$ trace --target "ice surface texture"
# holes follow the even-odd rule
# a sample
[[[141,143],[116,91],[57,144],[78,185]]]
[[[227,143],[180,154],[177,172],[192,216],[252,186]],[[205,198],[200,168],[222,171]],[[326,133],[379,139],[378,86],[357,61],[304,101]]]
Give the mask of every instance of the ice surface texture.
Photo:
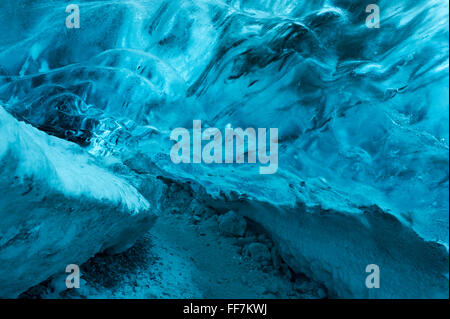
[[[79,144],[98,158],[113,155],[124,161],[139,158],[141,168],[155,167],[169,178],[199,183],[212,195],[229,202],[244,198],[258,211],[236,209],[263,224],[272,218],[281,222],[265,224],[279,240],[296,269],[323,281],[338,296],[377,297],[419,297],[448,296],[448,179],[449,175],[448,40],[448,1],[384,0],[376,2],[382,11],[380,29],[366,28],[366,3],[355,0],[314,1],[198,0],[78,1],[81,11],[81,29],[66,29],[65,1],[5,1],[0,3],[0,98],[4,107],[17,118],[51,135]],[[171,129],[190,126],[195,118],[212,127],[277,127],[280,132],[279,171],[273,176],[259,176],[258,166],[238,165],[173,165],[169,159]],[[365,276],[363,262],[385,265],[388,278],[396,278],[395,267],[406,269],[396,285],[368,292],[359,276]],[[419,289],[422,275],[436,285]],[[404,283],[411,269],[417,269],[412,278],[413,286]],[[323,240],[323,245],[305,233],[306,228]],[[380,217],[376,223],[366,221],[368,212]],[[361,254],[357,254],[354,247],[368,247]],[[91,190],[95,199],[98,191],[93,183]],[[350,227],[357,218],[361,227]],[[329,213],[330,220],[318,217]],[[310,222],[301,223],[302,218],[311,218]]]
[[[0,297],[15,297],[28,288],[45,280],[56,273],[62,274],[69,263],[81,264],[98,252],[103,251],[119,252],[130,247],[138,237],[148,230],[155,216],[155,209],[138,191],[125,180],[96,165],[94,161],[76,145],[47,135],[24,123],[20,123],[0,107],[0,188],[2,195],[0,202],[0,262],[5,266],[0,268]]]

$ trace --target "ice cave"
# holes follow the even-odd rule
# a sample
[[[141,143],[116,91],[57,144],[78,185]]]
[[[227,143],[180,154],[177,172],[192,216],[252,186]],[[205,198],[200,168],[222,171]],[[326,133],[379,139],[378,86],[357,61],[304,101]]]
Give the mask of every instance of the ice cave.
[[[378,0],[379,21],[374,22],[372,1],[346,0],[82,0],[1,0],[0,11],[0,298],[111,298],[116,299],[203,298],[313,299],[336,298],[449,298],[449,0]],[[272,174],[260,174],[261,163],[247,160],[257,148],[248,136],[235,134],[245,151],[246,161],[171,161],[172,131],[183,127],[194,137],[193,121],[201,121],[204,130],[235,128],[277,128],[277,170]],[[81,273],[77,289],[68,288],[66,266],[78,265]],[[214,140],[212,133],[209,140],[198,138],[199,148]],[[366,280],[376,268],[379,281]]]

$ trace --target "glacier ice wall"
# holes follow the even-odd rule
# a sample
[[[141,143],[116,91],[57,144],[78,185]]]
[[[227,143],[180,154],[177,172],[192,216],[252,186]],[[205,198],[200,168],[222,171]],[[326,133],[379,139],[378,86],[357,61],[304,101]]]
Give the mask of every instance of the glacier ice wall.
[[[278,210],[294,211],[298,214],[340,214],[335,223],[343,225],[366,214],[369,206],[391,217],[365,228],[374,259],[382,254],[391,239],[406,244],[398,250],[418,250],[415,257],[395,258],[389,261],[390,266],[415,267],[424,257],[432,269],[430,277],[443,284],[434,292],[419,292],[417,297],[441,295],[448,283],[448,228],[449,127],[448,88],[448,2],[443,0],[425,1],[377,1],[381,11],[381,28],[369,30],[365,25],[367,2],[352,0],[308,1],[206,0],[80,1],[81,29],[68,29],[64,26],[66,1],[7,1],[0,3],[0,100],[5,109],[17,118],[49,134],[78,144],[96,157],[116,156],[126,163],[139,158],[139,167],[182,181],[195,181],[217,198],[227,201],[243,199],[273,208],[245,214],[262,223],[269,218],[282,218],[280,226],[272,230],[274,236],[280,236],[289,225]],[[174,165],[170,160],[170,131],[177,127],[191,127],[193,119],[201,119],[205,126],[222,128],[229,124],[235,127],[279,127],[280,156],[278,173],[271,176],[258,175],[258,166],[240,165]],[[340,245],[320,246],[321,253],[312,252],[304,259],[306,250],[315,248],[299,244],[301,228],[294,228],[284,247],[285,254],[296,255],[292,260],[298,269],[326,282],[324,273],[337,272],[327,251],[347,245],[357,247],[357,241],[348,238]],[[347,270],[356,258],[349,249],[343,249],[341,273],[332,285],[337,295],[367,297],[352,283],[353,273]],[[392,223],[398,223],[413,233],[383,241],[374,231],[394,235]],[[398,296],[409,287],[400,282],[397,288],[381,296]],[[335,229],[311,221],[318,229],[328,229],[327,242],[333,241]],[[444,250],[419,248],[421,242],[435,243]],[[339,281],[345,288],[338,290]]]
[[[158,204],[145,198],[125,179],[115,175],[99,165],[77,145],[51,136],[15,119],[0,107],[0,188],[2,195],[0,202],[0,261],[2,265],[0,272],[0,298],[16,297],[30,287],[40,283],[56,273],[60,273],[70,264],[81,264],[97,253],[103,251],[120,252],[130,247],[143,234],[148,231],[154,219]],[[155,181],[155,188],[159,185]]]

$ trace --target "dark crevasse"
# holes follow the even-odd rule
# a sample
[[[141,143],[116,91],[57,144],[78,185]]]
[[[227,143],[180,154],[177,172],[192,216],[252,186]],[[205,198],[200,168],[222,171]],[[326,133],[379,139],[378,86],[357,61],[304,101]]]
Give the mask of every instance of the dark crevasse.
[[[137,172],[151,173],[184,183],[193,182],[212,197],[214,206],[227,205],[266,228],[293,269],[323,283],[334,297],[448,297],[448,179],[449,175],[448,42],[448,1],[377,1],[381,11],[380,29],[370,29],[365,26],[367,2],[345,0],[326,1],[178,0],[118,1],[79,1],[81,29],[66,29],[66,1],[6,1],[0,3],[0,105],[13,116],[50,135],[79,144],[86,153],[102,163],[113,158]],[[192,120],[201,120],[205,127],[279,128],[279,169],[275,175],[259,175],[259,165],[172,164],[169,155],[173,142],[169,138],[171,130],[180,127],[192,128]],[[379,264],[383,277],[383,289],[367,290],[364,283],[367,264]]]

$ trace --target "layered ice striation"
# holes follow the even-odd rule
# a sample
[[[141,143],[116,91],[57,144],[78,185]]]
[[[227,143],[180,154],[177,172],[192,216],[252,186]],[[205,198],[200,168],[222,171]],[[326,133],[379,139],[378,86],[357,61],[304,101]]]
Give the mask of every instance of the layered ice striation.
[[[203,189],[214,199],[211,205],[233,206],[235,210],[265,227],[272,235],[294,272],[304,273],[326,285],[332,297],[448,297],[449,121],[448,95],[449,65],[448,1],[380,0],[381,20],[379,29],[366,27],[366,2],[352,0],[306,1],[262,0],[193,0],[79,1],[81,24],[80,29],[66,29],[66,1],[5,0],[0,5],[0,99],[2,106],[22,124],[15,124],[18,131],[31,131],[59,145],[79,144],[78,152],[64,153],[64,160],[55,160],[59,153],[46,152],[46,143],[18,144],[33,150],[42,149],[48,161],[60,163],[55,169],[76,172],[70,165],[82,165],[88,155],[99,161],[111,157],[130,166],[136,172],[155,174],[182,182],[189,182]],[[170,131],[178,127],[192,128],[192,120],[201,120],[205,127],[279,128],[279,169],[275,175],[260,175],[258,165],[239,165],[173,164],[170,159]],[[105,195],[103,185],[90,182],[91,178],[119,187],[120,201],[127,203],[129,211],[144,209],[145,200],[137,193],[98,166],[84,168],[89,178],[79,180],[75,173],[55,186],[58,191],[74,198],[86,196],[95,200],[118,199],[113,187]],[[368,290],[365,285],[365,267],[369,264],[379,264],[383,288]],[[39,171],[50,188],[55,182],[53,170],[42,170],[38,160],[25,167]],[[20,224],[2,224],[1,242],[10,230]],[[1,139],[11,140],[12,131],[0,127]],[[26,220],[32,206],[13,212]],[[4,165],[15,165],[20,158],[2,158]],[[27,157],[27,148],[16,154]],[[18,195],[7,200],[21,201]],[[2,111],[9,122],[14,120]]]

